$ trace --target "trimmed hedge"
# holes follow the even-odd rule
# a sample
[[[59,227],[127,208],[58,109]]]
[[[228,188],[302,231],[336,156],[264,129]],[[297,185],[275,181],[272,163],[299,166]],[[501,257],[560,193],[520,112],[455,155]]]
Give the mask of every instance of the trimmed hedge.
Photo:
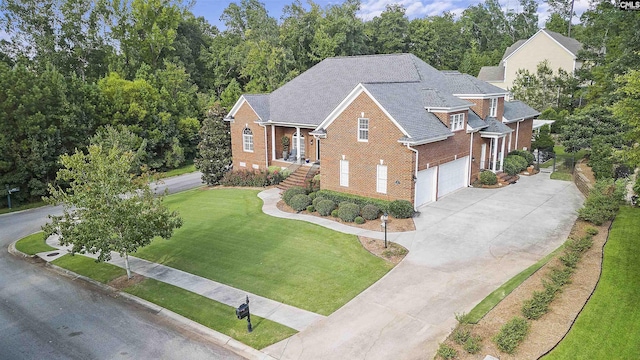
[[[332,200],[324,199],[316,203],[315,207],[318,212],[321,216],[328,216],[332,214],[332,211],[334,211],[336,207],[336,204]],[[318,197],[315,198],[318,199]]]
[[[290,202],[293,197],[300,194],[305,195],[307,194],[306,189],[305,189],[301,187],[291,187],[284,192],[282,196],[283,201],[288,205],[291,206]]]
[[[484,171],[480,173],[479,179],[482,185],[494,185],[498,182],[496,174],[490,171]]]
[[[290,201],[290,206],[296,211],[300,211],[304,210],[308,207],[307,206],[311,205],[311,200],[308,195],[304,194],[298,194],[294,196],[293,196]]]
[[[312,205],[317,207],[317,205],[320,201],[324,200],[328,200],[325,197],[319,196],[315,192],[316,196],[312,199]]]
[[[306,210],[310,213],[316,212],[315,211],[315,207],[312,205],[308,205],[310,206],[307,206]]]
[[[372,204],[368,204],[364,206],[363,206],[361,211],[361,215],[364,219],[369,220],[373,220],[377,219],[379,214],[380,214],[380,208],[377,206]]]
[[[515,175],[524,170],[528,167],[528,163],[526,159],[519,155],[510,155],[505,158],[504,163],[504,171],[511,176]]]
[[[389,211],[389,206],[390,202],[388,201],[370,198],[354,195],[342,193],[337,192],[329,190],[321,190],[317,192],[317,196],[321,196],[327,199],[333,200],[337,204],[345,201],[359,205],[361,208],[368,204],[376,205],[381,211]]]
[[[363,224],[365,223],[365,219],[363,217],[359,216],[357,216],[354,220],[355,223],[358,224]]]
[[[389,205],[389,214],[394,217],[398,219],[402,219],[411,218],[414,214],[414,210],[413,206],[409,201],[403,200],[393,200]]]
[[[338,211],[338,217],[342,220],[346,222],[354,222],[355,218],[359,216],[360,211],[360,207],[354,203],[344,202],[339,205]]]

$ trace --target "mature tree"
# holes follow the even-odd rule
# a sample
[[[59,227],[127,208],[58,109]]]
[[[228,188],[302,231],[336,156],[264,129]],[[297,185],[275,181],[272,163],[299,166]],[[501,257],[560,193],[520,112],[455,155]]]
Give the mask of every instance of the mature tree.
[[[619,99],[612,107],[613,113],[616,118],[628,125],[629,129],[627,135],[630,145],[626,150],[627,157],[631,160],[632,164],[636,165],[640,164],[640,70],[632,70],[627,74],[618,78],[617,82],[619,86],[617,93]]]
[[[462,34],[461,22],[456,22],[452,13],[446,12],[441,16],[433,16],[428,18],[430,22],[430,26],[433,31],[432,33],[434,36],[431,45],[435,51],[431,58],[424,60],[436,68],[443,70],[457,70],[463,57],[465,50],[469,47],[469,43]]]
[[[463,33],[476,45],[478,50],[482,52],[505,48],[514,41],[509,35],[509,24],[506,16],[497,0],[485,0],[485,2],[477,5],[469,6],[463,13],[460,19],[462,27]]]
[[[396,4],[391,5],[387,5],[385,10],[380,15],[375,17],[370,21],[365,24],[365,29],[371,45],[369,46],[377,53],[383,54],[396,53],[402,53],[407,51],[409,43],[409,21],[405,14],[406,10],[402,5]]]
[[[238,82],[233,78],[227,87],[220,96],[220,105],[225,108],[230,109],[236,102],[242,94],[242,90]]]
[[[199,154],[195,161],[196,168],[202,172],[202,180],[209,185],[217,185],[228,170],[232,160],[231,151],[231,141],[229,129],[229,124],[223,120],[226,110],[218,104],[209,109],[200,131],[200,137],[201,141],[198,145]]]
[[[105,149],[109,149],[113,147],[117,147],[123,152],[133,152],[134,156],[132,159],[129,173],[140,175],[146,167],[147,155],[146,147],[148,142],[131,131],[126,126],[122,125],[116,126],[108,125],[98,129],[89,142],[93,145],[99,145]]]
[[[532,73],[525,69],[519,69],[511,90],[515,98],[521,100],[540,111],[550,107],[561,109],[572,109],[574,106],[573,101],[574,95],[577,91],[578,87],[578,80],[562,69],[558,70],[557,74],[552,70],[547,60],[538,64],[536,73]]]
[[[531,149],[538,150],[538,164],[540,161],[540,152],[546,150],[552,150],[555,144],[553,139],[550,134],[550,126],[544,125],[536,134],[534,140],[531,145]]]
[[[521,0],[519,1],[521,12],[514,12],[507,8],[507,20],[509,24],[508,31],[511,37],[512,42],[522,39],[528,39],[538,31],[538,3],[534,0]]]
[[[280,44],[291,51],[296,63],[295,67],[302,73],[317,62],[312,55],[311,45],[316,33],[319,29],[322,21],[324,12],[319,5],[310,0],[306,1],[310,8],[308,12],[299,0],[295,0],[291,5],[286,5],[283,10],[282,23],[280,26]]]
[[[71,253],[87,253],[98,254],[98,261],[107,261],[111,259],[111,251],[117,252],[124,257],[128,277],[131,278],[128,255],[149,244],[154,237],[170,238],[174,230],[182,225],[182,220],[176,212],[168,210],[162,203],[162,198],[155,196],[148,184],[148,176],[132,176],[129,171],[136,154],[131,151],[122,151],[122,147],[116,146],[106,149],[99,145],[91,145],[86,154],[78,150],[72,155],[63,155],[60,159],[62,166],[56,177],[59,182],[69,184],[68,188],[50,185],[49,190],[52,196],[44,198],[48,204],[63,204],[63,215],[50,217],[52,221],[44,226],[45,236],[59,234],[61,245],[72,245]]]
[[[564,127],[562,126],[560,137],[563,144],[568,152],[575,152],[581,149],[591,147],[593,137],[600,136],[608,145],[620,148],[624,143],[623,135],[626,131],[627,127],[619,120],[613,116],[610,110],[596,105],[589,105],[576,113],[566,118]]]

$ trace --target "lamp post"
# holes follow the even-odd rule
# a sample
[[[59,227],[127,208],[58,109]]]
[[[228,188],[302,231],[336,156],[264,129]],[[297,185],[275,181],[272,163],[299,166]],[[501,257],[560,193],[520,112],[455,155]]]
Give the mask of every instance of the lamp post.
[[[382,221],[381,225],[384,229],[384,247],[387,248],[387,227],[388,215],[385,211],[381,217],[381,221]]]

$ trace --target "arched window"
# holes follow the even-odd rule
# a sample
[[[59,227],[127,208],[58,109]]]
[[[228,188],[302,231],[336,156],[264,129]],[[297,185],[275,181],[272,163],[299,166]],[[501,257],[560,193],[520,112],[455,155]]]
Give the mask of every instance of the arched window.
[[[243,131],[243,150],[246,152],[254,152],[253,135],[251,129],[247,128],[246,127]]]

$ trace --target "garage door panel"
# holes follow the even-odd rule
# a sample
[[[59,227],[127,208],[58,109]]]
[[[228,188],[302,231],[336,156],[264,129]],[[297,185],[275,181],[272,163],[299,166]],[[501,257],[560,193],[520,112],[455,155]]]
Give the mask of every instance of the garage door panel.
[[[416,184],[416,207],[420,206],[427,203],[435,200],[436,176],[437,168],[432,168],[424,170],[418,172]]]
[[[438,197],[444,196],[454,191],[466,186],[466,182],[468,166],[468,156],[440,165],[438,168]]]

